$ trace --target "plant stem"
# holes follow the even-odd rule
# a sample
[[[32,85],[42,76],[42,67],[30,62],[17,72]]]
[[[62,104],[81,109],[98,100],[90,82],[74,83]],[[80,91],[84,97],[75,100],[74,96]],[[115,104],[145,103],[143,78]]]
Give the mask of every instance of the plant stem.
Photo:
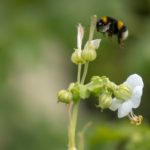
[[[93,17],[92,15],[90,29],[89,36],[89,40],[90,42],[93,38],[96,25],[97,20],[97,16],[95,14]],[[87,62],[84,67],[84,70],[83,75],[81,81],[82,84],[84,84],[87,73],[88,69],[89,62]]]
[[[76,128],[77,120],[78,111],[79,103],[76,103],[73,108],[70,122],[69,131],[69,150],[78,150],[76,149],[75,136],[75,132]]]
[[[80,83],[81,74],[82,64],[78,64],[78,69],[77,78],[77,82]]]
[[[87,62],[84,67],[84,70],[83,75],[81,81],[82,84],[84,84],[87,73],[88,69],[89,62]]]
[[[92,122],[88,122],[78,134],[79,141],[78,139],[79,142],[78,145],[78,150],[84,150],[84,135],[87,129],[91,126]]]
[[[97,16],[95,14],[93,17],[92,15],[90,28],[89,37],[89,41],[93,39],[95,29],[97,20]]]
[[[77,135],[75,135],[77,120],[78,113],[78,109],[80,101],[76,103],[75,102],[73,107],[72,109],[72,113],[70,109],[69,113],[70,111],[69,115],[70,113],[70,122],[68,132],[69,136],[68,134],[69,139],[68,150],[78,150],[76,149],[75,136]],[[80,83],[84,84],[88,69],[89,62],[87,62],[84,67],[84,70],[83,75],[81,80],[81,74],[82,64],[78,64],[77,80],[78,83]],[[96,15],[94,15],[91,20],[91,23],[89,37],[89,41],[93,39],[94,32],[96,24],[97,17],[96,16]]]
[[[69,139],[68,150],[77,150],[76,147],[75,139],[75,135],[76,131],[75,133],[76,129],[77,119],[78,112],[79,102],[73,104],[75,105],[73,106],[71,114],[69,112],[70,116],[70,123],[68,133],[69,135],[68,136],[69,138],[68,141]],[[78,83],[80,83],[81,75],[82,64],[78,64],[77,80]]]

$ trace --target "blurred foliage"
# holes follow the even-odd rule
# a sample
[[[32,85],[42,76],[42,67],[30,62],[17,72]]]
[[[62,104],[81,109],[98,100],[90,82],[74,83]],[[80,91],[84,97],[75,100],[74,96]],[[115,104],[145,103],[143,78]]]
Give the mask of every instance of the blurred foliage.
[[[10,84],[9,83],[12,76],[18,77],[22,72],[23,69],[27,69],[36,70],[40,65],[45,63],[46,56],[44,53],[43,46],[45,42],[50,43],[49,50],[51,55],[53,52],[53,48],[50,42],[55,41],[56,45],[62,44],[64,48],[62,49],[57,49],[58,52],[63,50],[64,55],[68,57],[67,63],[71,64],[70,57],[74,47],[76,47],[76,26],[78,22],[82,23],[85,26],[86,34],[88,33],[90,16],[96,14],[99,16],[106,15],[114,17],[118,19],[122,19],[128,27],[130,34],[129,38],[125,43],[125,47],[121,50],[116,41],[115,37],[110,40],[106,37],[103,37],[100,33],[96,33],[97,38],[102,38],[101,48],[98,51],[98,59],[90,65],[88,79],[90,79],[92,75],[105,75],[117,83],[124,81],[129,74],[138,73],[143,77],[145,85],[143,98],[141,106],[138,111],[142,113],[147,120],[150,121],[149,105],[150,105],[149,97],[150,81],[150,46],[149,42],[150,36],[150,0],[144,0],[140,1],[132,0],[121,1],[119,0],[115,0],[111,2],[107,0],[80,0],[75,1],[65,0],[58,1],[52,0],[7,0],[3,1],[0,1],[0,134],[0,150],[46,150],[50,149],[55,150],[62,150],[67,148],[67,133],[66,135],[67,126],[62,124],[60,130],[53,124],[52,120],[48,120],[37,114],[32,114],[21,102],[21,100],[26,101],[26,97],[23,97],[17,87],[20,81],[16,79],[15,87]],[[104,149],[135,150],[150,150],[150,129],[149,125],[144,125],[140,127],[131,126],[126,124],[118,124],[116,120],[113,127],[105,124],[92,129],[87,142],[90,150]],[[94,102],[89,102],[86,111],[94,116],[98,114],[97,111],[92,112],[91,106],[95,107]],[[66,78],[67,80],[70,75],[75,79],[76,78],[75,74],[76,68],[72,65],[72,71]],[[51,57],[50,66],[59,67],[51,61],[56,58]],[[100,116],[102,117],[107,114],[108,118],[113,115],[111,113],[104,113]],[[58,85],[59,88],[61,86],[57,83],[57,79],[54,79]],[[87,121],[91,117],[87,115]],[[50,68],[51,72],[56,70]],[[46,65],[49,65],[47,60]],[[61,74],[60,72],[55,74]],[[34,110],[34,105],[32,107]]]
[[[90,150],[100,150],[98,149],[113,150],[146,150],[150,149],[150,142],[149,144],[150,138],[150,130],[149,126],[146,125],[142,126],[138,126],[136,127],[129,124],[123,123],[125,124],[118,124],[114,123],[116,124],[103,124],[97,125],[94,129],[89,132],[91,132],[88,139],[89,147]]]

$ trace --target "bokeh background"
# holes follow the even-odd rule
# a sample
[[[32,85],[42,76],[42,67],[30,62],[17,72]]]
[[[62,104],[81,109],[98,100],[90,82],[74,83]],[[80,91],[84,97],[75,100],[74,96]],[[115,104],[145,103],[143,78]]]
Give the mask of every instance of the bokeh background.
[[[144,123],[137,127],[130,124],[128,118],[118,119],[116,113],[108,110],[102,111],[94,106],[97,104],[96,99],[92,98],[87,101],[82,102],[79,113],[78,131],[80,131],[87,122],[93,122],[91,126],[85,134],[85,144],[86,150],[150,150],[150,101],[149,97],[150,83],[150,0],[144,0],[140,1],[134,0],[128,0],[124,1],[116,0],[111,1],[105,0],[63,0],[59,1],[55,0],[1,0],[0,3],[0,150],[67,150],[67,135],[68,119],[67,108],[65,105],[57,103],[57,92],[63,88],[67,88],[69,83],[76,80],[76,66],[70,61],[70,57],[76,45],[76,27],[79,22],[85,27],[86,41],[89,28],[90,18],[94,13],[99,17],[105,15],[111,16],[123,20],[128,27],[130,35],[123,49],[119,48],[115,37],[111,39],[103,36],[99,33],[94,34],[96,38],[102,38],[101,46],[98,52],[98,58],[90,64],[87,80],[88,81],[92,75],[106,75],[113,81],[118,84],[123,82],[129,74],[137,73],[142,76],[145,84],[141,106],[135,112],[144,116]]]

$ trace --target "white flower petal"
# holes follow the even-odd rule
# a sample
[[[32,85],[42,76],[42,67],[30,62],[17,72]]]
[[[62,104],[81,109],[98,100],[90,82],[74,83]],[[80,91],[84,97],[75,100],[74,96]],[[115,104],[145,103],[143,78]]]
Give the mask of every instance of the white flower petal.
[[[128,112],[131,112],[132,108],[132,104],[133,105],[131,101],[127,101],[123,103],[118,109],[118,118],[121,118],[126,116],[130,113]]]
[[[133,108],[135,108],[139,107],[141,101],[141,97],[143,92],[143,87],[142,86],[138,86],[136,87],[135,87],[133,91],[133,95],[131,99],[131,100],[133,104]]]
[[[132,74],[134,75],[130,75],[127,79],[124,84],[125,84],[131,88],[133,89],[137,86],[142,86],[143,88],[144,84],[143,81],[141,77],[142,76],[140,76],[136,74]]]
[[[77,28],[77,48],[80,49],[81,49],[83,36],[84,36],[84,29],[80,23]]]
[[[94,49],[98,49],[101,41],[101,39],[96,39],[91,41],[90,42],[90,43]]]
[[[113,111],[117,110],[120,106],[121,104],[121,100],[117,100],[116,98],[113,98],[111,105],[109,108],[109,109]]]

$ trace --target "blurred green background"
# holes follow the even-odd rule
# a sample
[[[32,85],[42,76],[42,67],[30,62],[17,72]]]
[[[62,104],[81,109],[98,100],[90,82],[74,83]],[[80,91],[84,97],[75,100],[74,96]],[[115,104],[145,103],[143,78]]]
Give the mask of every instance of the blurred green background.
[[[85,135],[86,150],[150,150],[150,113],[149,109],[150,103],[149,99],[150,81],[150,0],[144,0],[140,1],[132,0],[112,0],[114,1],[102,0],[63,0],[59,1],[53,0],[1,0],[0,3],[0,150],[67,150],[67,138],[68,116],[66,106],[57,103],[56,95],[59,90],[67,87],[69,83],[76,80],[76,66],[70,62],[70,57],[76,45],[76,27],[79,22],[85,27],[86,38],[89,30],[90,17],[95,14],[99,17],[105,15],[111,16],[123,20],[128,27],[130,35],[123,49],[120,49],[115,38],[110,39],[101,35],[99,32],[95,34],[96,38],[102,38],[101,46],[98,52],[98,58],[90,64],[87,80],[88,81],[92,75],[106,75],[113,81],[118,84],[124,81],[129,74],[137,73],[142,76],[145,84],[144,91],[140,108],[135,113],[144,115],[144,121],[143,125],[137,127],[130,124],[127,118],[118,120],[116,112],[112,112],[107,110],[102,113],[99,109],[95,107],[96,101],[93,97],[88,101],[84,101],[81,105],[79,115],[78,131],[89,121],[94,122]]]

